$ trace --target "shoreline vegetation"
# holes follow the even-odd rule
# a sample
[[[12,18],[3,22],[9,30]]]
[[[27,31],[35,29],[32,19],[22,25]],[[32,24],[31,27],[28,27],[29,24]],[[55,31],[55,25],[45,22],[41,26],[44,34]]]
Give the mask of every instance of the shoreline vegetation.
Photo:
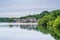
[[[16,22],[16,20],[18,20],[30,18],[32,19],[33,18],[37,20],[36,22],[40,19],[46,14],[50,14],[49,13],[48,11],[43,11],[42,13],[38,14],[30,15],[26,16],[22,17],[24,16],[16,18],[11,17],[11,18],[8,17],[4,18],[0,17],[0,22]]]
[[[38,25],[37,30],[40,30],[42,33],[47,34],[51,34],[52,38],[53,36],[55,40],[60,40],[60,10],[54,10],[50,12],[49,11],[49,15],[48,13],[44,15],[41,19],[38,20]]]

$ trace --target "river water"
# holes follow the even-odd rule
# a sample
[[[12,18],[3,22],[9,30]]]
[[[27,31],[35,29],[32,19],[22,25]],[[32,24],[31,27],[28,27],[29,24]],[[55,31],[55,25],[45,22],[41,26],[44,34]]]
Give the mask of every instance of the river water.
[[[49,34],[43,34],[42,32],[38,31],[34,28],[38,27],[35,25],[12,25],[14,26],[10,25],[0,25],[0,40],[54,40],[54,38]]]

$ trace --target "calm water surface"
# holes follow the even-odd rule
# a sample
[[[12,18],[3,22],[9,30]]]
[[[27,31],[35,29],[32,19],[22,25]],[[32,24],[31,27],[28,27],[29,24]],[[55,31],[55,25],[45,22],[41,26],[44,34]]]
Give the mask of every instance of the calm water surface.
[[[5,25],[0,25],[0,40],[54,40],[53,37],[50,36],[50,34],[44,34],[41,32],[34,29],[38,26],[34,25],[13,25],[15,26],[9,25],[11,26]]]

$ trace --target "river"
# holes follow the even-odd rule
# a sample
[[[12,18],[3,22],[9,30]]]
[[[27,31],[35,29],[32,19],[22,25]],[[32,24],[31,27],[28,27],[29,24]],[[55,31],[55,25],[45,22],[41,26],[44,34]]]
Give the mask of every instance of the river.
[[[41,32],[36,30],[37,25],[0,25],[0,40],[54,40],[54,38],[49,34],[44,34]]]

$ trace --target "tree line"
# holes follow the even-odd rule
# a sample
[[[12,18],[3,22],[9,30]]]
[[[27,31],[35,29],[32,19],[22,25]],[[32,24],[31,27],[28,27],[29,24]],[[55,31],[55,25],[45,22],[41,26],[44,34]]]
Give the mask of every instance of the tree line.
[[[7,18],[1,18],[0,16],[0,22],[14,22],[14,19],[16,18],[11,18],[5,17]]]

